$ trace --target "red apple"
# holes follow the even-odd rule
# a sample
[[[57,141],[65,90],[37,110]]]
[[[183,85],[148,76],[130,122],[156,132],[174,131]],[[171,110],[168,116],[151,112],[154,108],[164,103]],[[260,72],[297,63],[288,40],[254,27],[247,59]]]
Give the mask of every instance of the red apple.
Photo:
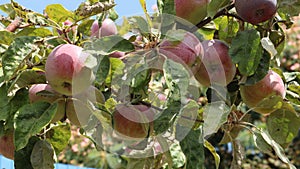
[[[45,68],[45,75],[47,80],[53,89],[58,92],[64,95],[69,96],[85,91],[91,84],[93,80],[93,75],[92,70],[86,67],[84,63],[88,55],[87,53],[82,52],[82,48],[78,46],[70,44],[63,44],[56,47],[49,55],[46,61]]]
[[[197,80],[204,86],[210,86],[214,84],[225,86],[231,82],[235,76],[236,70],[235,64],[232,62],[231,58],[228,53],[229,48],[224,42],[214,39],[216,40],[207,40],[202,42],[203,50],[204,48],[204,54],[201,60],[201,64],[194,71],[194,75]]]
[[[14,153],[15,149],[14,142],[14,137],[13,132],[11,133],[9,133],[0,137],[0,154],[1,154],[5,157],[13,160],[14,158]]]
[[[113,127],[117,135],[118,135],[123,139],[135,140],[138,139],[143,139],[147,137],[149,133],[153,132],[153,122],[155,113],[154,109],[145,105],[130,105],[120,104],[118,105],[117,105],[115,110],[112,115]]]
[[[257,25],[257,24],[268,20],[274,16],[277,10],[277,0],[235,0],[235,6],[237,13],[243,20],[252,24]]]
[[[167,39],[161,42],[159,49],[160,53],[164,54],[166,57],[180,63],[184,63],[190,66],[192,66],[198,60],[196,59],[200,60],[200,56],[202,55],[203,51],[203,49],[201,43],[197,37],[193,34],[189,32],[186,32],[182,40],[180,41],[171,41]]]
[[[29,89],[29,98],[31,103],[33,103],[39,101],[44,101],[52,104],[53,103],[56,101],[58,101],[58,105],[56,113],[51,122],[53,123],[58,121],[64,117],[65,113],[65,101],[62,97],[62,96],[57,93],[53,90],[49,84],[33,84]],[[40,93],[38,93],[42,91],[45,91],[50,92],[44,94]],[[58,100],[59,99],[61,100]]]
[[[92,25],[91,30],[91,36],[94,37],[100,38],[101,37],[113,35],[116,35],[118,32],[116,25],[111,19],[107,18],[103,20],[101,27],[99,27],[98,20],[95,20]]]
[[[176,16],[180,17],[186,20],[195,25],[197,24],[205,18],[207,14],[207,6],[210,1],[211,0],[175,0],[176,14]]]
[[[240,93],[243,101],[248,107],[253,108],[253,110],[259,113],[264,114],[268,114],[276,110],[276,108],[270,108],[273,106],[269,104],[268,108],[261,107],[258,105],[267,100],[263,100],[273,95],[275,95],[279,96],[283,98],[285,97],[285,88],[284,83],[280,76],[275,72],[269,69],[268,73],[263,79],[256,83],[252,85],[244,85],[240,86]]]

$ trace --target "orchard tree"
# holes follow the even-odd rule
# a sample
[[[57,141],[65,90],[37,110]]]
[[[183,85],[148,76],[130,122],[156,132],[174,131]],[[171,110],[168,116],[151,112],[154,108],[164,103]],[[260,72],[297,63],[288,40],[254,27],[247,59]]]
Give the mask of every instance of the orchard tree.
[[[215,160],[215,168],[219,168],[220,158],[215,148],[215,134],[221,134],[222,138],[217,144],[229,144],[233,146],[231,168],[242,168],[244,146],[238,141],[240,131],[247,131],[251,135],[256,146],[261,152],[274,156],[289,168],[296,168],[284,153],[284,149],[290,144],[300,128],[300,72],[285,72],[279,62],[286,40],[285,33],[293,24],[292,16],[297,16],[300,9],[300,1],[277,0],[157,0],[157,11],[148,14],[145,0],[140,0],[144,14],[119,18],[114,8],[117,4],[112,0],[87,0],[81,3],[76,10],[71,11],[58,4],[47,5],[42,15],[11,0],[11,3],[0,5],[0,9],[8,15],[0,17],[0,57],[1,61],[0,78],[0,153],[8,158],[15,159],[15,169],[52,169],[57,157],[68,144],[71,134],[70,125],[80,128],[81,134],[90,139],[97,150],[112,154],[115,159],[102,159],[109,161],[104,168],[204,168],[205,151],[211,152]],[[261,122],[259,126],[250,118],[255,114],[259,114]]]

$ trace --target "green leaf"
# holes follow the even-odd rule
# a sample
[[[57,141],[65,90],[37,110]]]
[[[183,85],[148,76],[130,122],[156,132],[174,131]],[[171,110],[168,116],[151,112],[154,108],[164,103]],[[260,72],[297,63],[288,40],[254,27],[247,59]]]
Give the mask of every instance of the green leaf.
[[[8,14],[11,19],[14,19],[15,17],[15,12],[11,4],[9,3],[5,4],[0,5],[0,11],[1,9],[4,13]]]
[[[169,149],[172,159],[172,163],[173,165],[169,167],[176,168],[181,168],[185,165],[186,161],[186,158],[184,154],[181,149],[180,145],[176,143],[175,143],[171,144],[171,145]]]
[[[272,154],[273,149],[266,141],[261,134],[261,132],[253,132],[253,137],[254,143],[257,148],[264,153],[271,154]]]
[[[1,30],[0,33],[0,44],[10,45],[13,40],[14,40],[15,36],[13,33],[5,30]]]
[[[15,118],[14,118],[17,111],[23,106],[28,104],[29,103],[28,90],[29,89],[23,88],[19,90],[18,90],[16,94],[13,98],[10,98],[10,100],[9,104],[5,106],[4,111],[8,111],[9,112],[9,116],[6,121],[6,127],[9,128],[13,128],[14,126]]]
[[[300,8],[300,1],[298,0],[278,0],[279,8],[278,10],[288,14],[291,16],[298,16]]]
[[[173,43],[179,43],[183,41],[187,33],[185,30],[179,29],[181,30],[172,30],[168,31],[165,37],[167,41],[169,41]]]
[[[118,35],[111,35],[113,36],[108,36],[100,38],[101,39],[96,39],[90,43],[87,43],[85,47],[84,46],[85,51],[89,52],[92,54],[108,55],[114,52],[118,51],[125,52],[129,52],[135,50],[134,45],[129,41]]]
[[[128,19],[128,20],[131,24],[132,29],[136,29],[139,30],[140,33],[143,34],[147,35],[148,34],[151,32],[150,29],[150,27],[148,23],[143,17],[139,16],[134,16],[129,18]]]
[[[196,121],[197,121],[198,115],[199,106],[196,101],[192,100],[191,100],[181,109],[178,115],[177,122],[177,124],[182,126],[187,127],[192,129],[193,128]]]
[[[154,122],[154,130],[155,130],[157,134],[166,132],[174,123],[174,118],[179,112],[181,108],[181,102],[177,102],[179,101],[175,102],[169,102],[167,108],[161,112],[158,117]]]
[[[161,0],[158,6],[161,12],[161,13],[168,14],[176,16],[175,1],[173,0]]]
[[[220,157],[217,153],[215,147],[206,140],[204,140],[204,147],[208,149],[212,154],[215,160],[215,163],[216,169],[220,168],[219,167],[220,161]]]
[[[94,74],[96,74],[96,78],[95,82],[99,84],[100,85],[105,82],[105,80],[109,74],[110,70],[110,66],[111,66],[110,60],[108,56],[102,56],[104,57],[100,57],[99,60],[100,60],[98,65],[99,65],[97,72]]]
[[[51,121],[54,116],[57,109],[57,103],[51,105],[51,104],[44,102],[36,102],[36,103],[24,105],[18,110],[15,116],[15,138],[16,150],[19,150],[25,147],[30,137],[38,133]]]
[[[185,67],[181,64],[174,61],[170,59],[166,59],[163,66],[164,76],[166,81],[166,85],[167,85],[170,91],[172,99],[178,101],[180,101],[182,97],[184,97],[187,92],[187,91],[189,84],[190,75],[189,74]]]
[[[270,114],[267,119],[267,128],[268,132],[273,139],[279,144],[283,147],[286,147],[292,142],[293,138],[297,136],[299,128],[300,128],[300,119],[293,110],[290,110],[286,108],[282,108]]]
[[[230,4],[231,1],[229,0],[211,0],[213,1],[209,2],[209,4],[207,8],[208,12],[208,16],[213,18],[218,11],[224,7]]]
[[[26,70],[21,72],[11,84],[8,90],[7,91],[9,96],[14,96],[17,90],[18,91],[20,89],[30,85],[33,84],[45,83],[46,81],[45,76],[42,74],[33,70],[28,70],[28,69]]]
[[[77,31],[78,29],[78,32],[84,35],[89,36],[91,35],[91,27],[94,21],[93,19],[88,19],[90,20],[83,20],[79,25]]]
[[[204,159],[205,161],[204,150],[202,134],[201,130],[197,129],[199,130],[190,130],[188,134],[180,143],[181,148],[186,157],[186,168],[189,169],[204,169]]]
[[[37,36],[42,37],[53,36],[52,32],[48,29],[44,28],[36,28],[28,27],[26,28],[25,28],[20,31],[16,34],[17,37],[24,36]]]
[[[23,36],[15,39],[11,44],[8,49],[3,55],[2,61],[5,80],[9,80],[15,77],[18,70],[19,70],[23,67],[25,63],[24,64],[25,59],[29,57],[31,53],[37,50],[39,50],[36,44],[34,43],[41,39],[39,37],[29,36]]]
[[[229,43],[231,43],[232,39],[235,38],[236,35],[239,29],[239,24],[234,19],[230,17],[224,16],[225,17],[220,17],[215,19],[214,22],[218,31],[219,37],[219,39]]]
[[[10,110],[9,99],[7,95],[7,88],[5,84],[2,84],[1,88],[0,86],[0,107],[1,111],[0,116],[0,120],[5,120],[9,117],[10,113]]]
[[[123,70],[125,66],[126,65],[122,62],[123,61],[117,58],[109,58],[110,60],[110,70],[109,74],[106,79],[105,82],[107,84],[109,84],[114,83],[112,84],[120,83],[115,80],[119,80],[118,76],[123,75]]]
[[[9,97],[7,95],[7,85],[6,84],[2,84],[0,88],[0,107],[2,107],[8,104],[9,102]]]
[[[229,48],[229,53],[234,63],[238,64],[238,68],[241,74],[247,76],[253,75],[255,72],[259,64],[262,57],[263,52],[260,41],[260,37],[259,32],[253,29],[252,30],[242,31],[244,32],[239,32],[236,37],[232,40],[232,45],[230,49]]]
[[[34,136],[30,138],[26,147],[25,147],[20,150],[15,152],[14,163],[14,165],[15,169],[35,169],[32,166],[30,159],[32,152],[33,149],[35,144],[36,143],[41,140],[38,137]]]
[[[33,148],[30,159],[32,166],[35,169],[54,169],[54,162],[55,164],[54,155],[54,151],[52,147],[48,142],[44,140],[41,140],[36,142]]]
[[[217,30],[214,30],[216,29],[203,27],[197,30],[200,34],[204,36],[205,40],[208,40],[213,39],[215,31]]]
[[[161,19],[160,22],[161,23],[160,27],[161,35],[163,36],[165,35],[167,31],[171,30],[174,26],[176,22],[176,14],[175,1],[173,0],[158,0],[157,3],[158,9],[161,15]]]
[[[282,162],[286,163],[289,167],[291,169],[295,169],[297,168],[293,165],[285,154],[284,150],[278,143],[273,140],[269,134],[263,131],[258,131],[262,134],[261,135],[266,142],[271,146],[272,146],[272,147],[276,154]]]
[[[248,85],[252,85],[256,83],[262,79],[267,75],[269,69],[271,56],[270,55],[267,51],[263,50],[263,54],[261,59],[255,72],[253,75],[247,77],[245,84]]]
[[[219,101],[218,102],[214,102],[207,104],[204,108],[204,112],[203,116],[204,120],[204,124],[203,128],[204,134],[203,132],[204,137],[212,134],[217,132],[220,127],[227,121],[227,118],[230,112],[230,108],[223,102]]]
[[[30,12],[26,14],[26,18],[27,22],[42,26],[44,26],[48,25],[48,23],[54,24],[51,22],[49,22],[45,16],[41,14],[33,12]]]
[[[57,126],[53,127],[46,133],[47,139],[47,140],[53,147],[55,151],[56,155],[57,155],[65,149],[69,142],[71,136],[70,125],[66,123],[67,124],[60,124]]]
[[[73,19],[73,13],[65,8],[60,4],[51,4],[47,6],[46,5],[45,12],[49,18],[50,19],[56,22],[57,23],[63,22],[69,19]]]

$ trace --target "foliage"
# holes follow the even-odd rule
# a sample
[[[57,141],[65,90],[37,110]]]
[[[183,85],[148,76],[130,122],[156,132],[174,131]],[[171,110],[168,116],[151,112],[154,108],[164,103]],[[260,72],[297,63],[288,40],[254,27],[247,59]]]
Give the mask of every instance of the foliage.
[[[240,136],[247,132],[260,155],[274,157],[284,167],[294,169],[296,161],[288,158],[291,154],[285,151],[297,135],[300,127],[300,82],[299,65],[299,52],[297,38],[293,32],[297,33],[298,29],[292,26],[292,20],[299,10],[300,1],[279,0],[277,13],[265,22],[254,25],[243,20],[236,12],[233,1],[213,0],[207,5],[207,16],[199,23],[195,25],[176,17],[175,0],[157,0],[158,11],[151,15],[147,13],[145,0],[139,0],[145,13],[145,17],[135,16],[124,18],[121,26],[117,25],[119,32],[106,37],[94,37],[91,33],[91,28],[95,19],[100,26],[105,18],[116,20],[118,16],[114,10],[114,0],[86,0],[74,11],[69,11],[59,4],[52,4],[47,6],[44,14],[37,13],[11,0],[11,3],[0,5],[0,9],[8,15],[0,18],[0,109],[0,137],[13,132],[15,149],[14,156],[16,169],[25,168],[54,168],[54,162],[58,160],[65,163],[82,164],[88,167],[113,168],[178,168],[199,169],[209,166],[216,168],[241,168],[241,164],[246,164],[248,155],[243,152],[246,146]],[[73,44],[83,48],[81,57],[86,57],[81,66],[88,77],[77,77],[75,86],[87,83],[85,79],[95,79],[92,84],[94,90],[67,96],[58,92],[40,91],[37,95],[60,98],[51,104],[42,100],[32,104],[28,96],[30,85],[49,82],[45,74],[45,64],[50,53],[54,52],[54,48],[63,44]],[[196,43],[213,39],[219,39],[228,45],[230,58],[238,70],[232,82],[225,86],[221,86],[212,82],[210,86],[204,86],[193,77],[199,69],[204,49]],[[241,98],[239,89],[243,85],[252,85],[263,79],[270,69],[278,73],[286,85],[286,97],[267,96],[258,106],[276,109],[270,115],[255,114],[253,107],[248,107]],[[113,125],[115,121],[112,115],[118,104],[145,105],[155,112],[154,118],[140,113],[140,109],[129,113],[138,116],[142,127],[136,130],[144,131],[148,135],[144,138],[129,138],[114,131]],[[230,164],[221,163],[227,157],[220,155],[222,150],[216,148],[216,144],[232,145]],[[196,62],[186,65],[176,52],[190,51]],[[52,122],[60,104],[64,105],[65,115],[57,122]],[[166,39],[169,40],[173,50],[163,53],[159,44]],[[287,50],[283,50],[287,39],[286,35],[288,31],[293,31],[287,45]],[[113,57],[117,51],[125,55],[119,58]],[[72,66],[62,60],[61,64],[68,68]],[[61,85],[66,88],[70,87],[70,82]],[[207,164],[211,157],[215,165]],[[190,33],[193,38],[184,36],[186,32]],[[226,78],[225,69],[219,72]],[[186,37],[194,40],[185,41]],[[187,42],[183,46],[181,42]]]

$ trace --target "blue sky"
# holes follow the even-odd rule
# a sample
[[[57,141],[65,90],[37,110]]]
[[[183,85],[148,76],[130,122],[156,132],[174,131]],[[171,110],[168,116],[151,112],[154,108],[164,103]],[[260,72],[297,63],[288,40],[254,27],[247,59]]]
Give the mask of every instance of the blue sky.
[[[15,2],[17,2],[23,6],[27,8],[41,13],[45,7],[49,4],[53,4],[57,3],[61,4],[66,8],[70,10],[73,10],[77,8],[80,3],[86,1],[84,0],[15,0]],[[130,16],[144,13],[139,3],[139,0],[115,0],[116,5],[117,4],[116,8],[115,8],[118,13],[120,17],[123,16]],[[150,13],[151,11],[152,13],[151,6],[154,4],[156,4],[156,0],[146,0],[147,2],[147,7]],[[0,4],[10,3],[10,0],[0,0]],[[0,13],[0,14],[4,14],[2,13]]]

